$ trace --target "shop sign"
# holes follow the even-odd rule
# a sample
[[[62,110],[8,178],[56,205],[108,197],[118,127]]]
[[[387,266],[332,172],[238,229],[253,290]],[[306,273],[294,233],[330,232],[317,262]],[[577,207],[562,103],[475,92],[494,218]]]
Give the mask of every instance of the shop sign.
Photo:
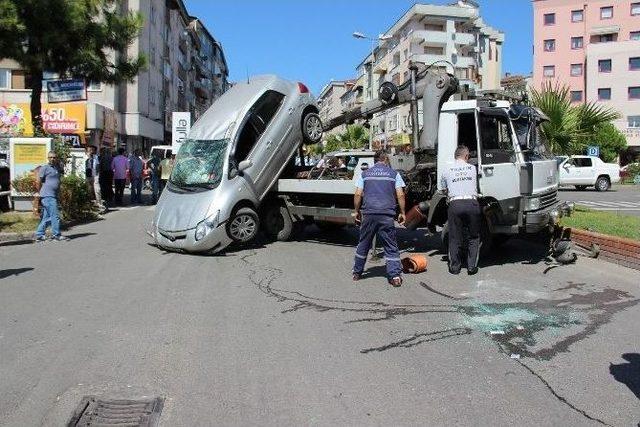
[[[78,135],[81,141],[84,142],[86,127],[86,103],[68,103],[66,104],[43,104],[41,112],[44,130],[52,134],[74,135]],[[30,105],[25,103],[19,103],[0,106],[0,135],[13,137],[18,136],[33,136],[33,129],[30,109]]]
[[[51,149],[51,138],[10,138],[10,172],[11,176],[16,178],[32,172],[36,168],[48,162],[48,153]]]
[[[172,112],[172,153],[178,153],[180,148],[182,144],[186,139],[190,130],[191,126],[191,117],[190,112]]]
[[[47,81],[48,100],[50,103],[65,102],[78,101],[87,99],[86,86],[84,79],[72,79],[70,80],[51,80]]]

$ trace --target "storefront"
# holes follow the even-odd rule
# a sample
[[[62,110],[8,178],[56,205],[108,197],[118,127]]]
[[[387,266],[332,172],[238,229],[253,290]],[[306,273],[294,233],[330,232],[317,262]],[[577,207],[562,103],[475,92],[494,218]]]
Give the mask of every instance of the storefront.
[[[71,102],[70,103],[42,104],[42,115],[43,129],[50,134],[61,135],[71,146],[80,147],[86,144],[86,102]],[[0,106],[0,137],[6,138],[24,136],[29,137],[34,135],[30,107],[29,103],[13,103]]]

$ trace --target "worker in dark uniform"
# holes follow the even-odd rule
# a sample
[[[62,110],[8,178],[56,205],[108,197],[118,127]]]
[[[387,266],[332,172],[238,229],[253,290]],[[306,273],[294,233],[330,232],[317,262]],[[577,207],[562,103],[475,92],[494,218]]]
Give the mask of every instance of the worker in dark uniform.
[[[468,228],[467,271],[469,275],[477,274],[480,243],[481,209],[477,199],[477,170],[475,166],[468,163],[469,155],[469,149],[461,144],[455,151],[455,163],[444,170],[441,179],[441,187],[447,191],[449,204],[448,211],[449,245],[449,272],[453,274],[459,274],[462,265],[461,256],[465,245],[464,232],[465,224]]]
[[[354,199],[356,222],[360,222],[360,230],[359,243],[356,251],[353,272],[353,281],[360,280],[373,239],[376,234],[383,247],[386,263],[388,282],[396,288],[402,284],[400,255],[397,243],[394,221],[398,204],[401,210],[397,220],[402,225],[405,220],[405,197],[403,188],[405,184],[399,173],[390,167],[387,153],[381,150],[374,154],[375,165],[363,171],[356,184]]]

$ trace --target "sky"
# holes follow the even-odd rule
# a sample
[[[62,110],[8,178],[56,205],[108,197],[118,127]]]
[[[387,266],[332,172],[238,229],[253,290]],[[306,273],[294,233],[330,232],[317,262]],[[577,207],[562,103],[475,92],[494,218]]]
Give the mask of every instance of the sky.
[[[190,14],[201,19],[215,38],[221,42],[229,68],[231,82],[246,79],[248,75],[275,74],[287,79],[304,82],[317,95],[325,84],[332,79],[339,80],[355,77],[357,66],[371,50],[371,42],[351,37],[355,30],[374,37],[388,30],[416,1],[412,0],[184,0]],[[506,33],[503,51],[503,73],[530,73],[532,68],[532,11],[531,0],[480,0],[481,15],[487,24]],[[419,3],[450,4],[454,0],[426,0]]]

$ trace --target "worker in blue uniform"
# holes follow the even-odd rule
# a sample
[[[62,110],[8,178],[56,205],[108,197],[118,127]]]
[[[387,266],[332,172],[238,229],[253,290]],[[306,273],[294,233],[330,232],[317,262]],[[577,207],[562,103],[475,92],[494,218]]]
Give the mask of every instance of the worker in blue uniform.
[[[454,154],[455,160],[453,164],[444,170],[441,179],[441,187],[447,192],[449,204],[448,208],[449,248],[448,253],[449,273],[454,274],[459,274],[462,264],[462,254],[466,251],[467,271],[470,276],[478,272],[478,261],[480,246],[481,209],[477,197],[477,168],[472,164],[468,163],[469,157],[469,149],[462,145],[457,147]],[[464,233],[465,227],[468,232],[467,244],[465,244]]]
[[[356,250],[353,272],[353,280],[356,281],[360,279],[363,272],[366,260],[375,235],[382,244],[386,263],[388,281],[392,286],[397,287],[401,286],[402,280],[401,274],[402,270],[400,256],[396,238],[396,233],[394,221],[398,205],[401,211],[398,217],[398,223],[402,225],[405,220],[405,201],[404,188],[405,184],[399,173],[390,167],[388,155],[383,149],[375,153],[374,157],[375,165],[363,171],[361,177],[357,180],[354,201],[356,222],[360,222],[360,230],[359,243]]]

